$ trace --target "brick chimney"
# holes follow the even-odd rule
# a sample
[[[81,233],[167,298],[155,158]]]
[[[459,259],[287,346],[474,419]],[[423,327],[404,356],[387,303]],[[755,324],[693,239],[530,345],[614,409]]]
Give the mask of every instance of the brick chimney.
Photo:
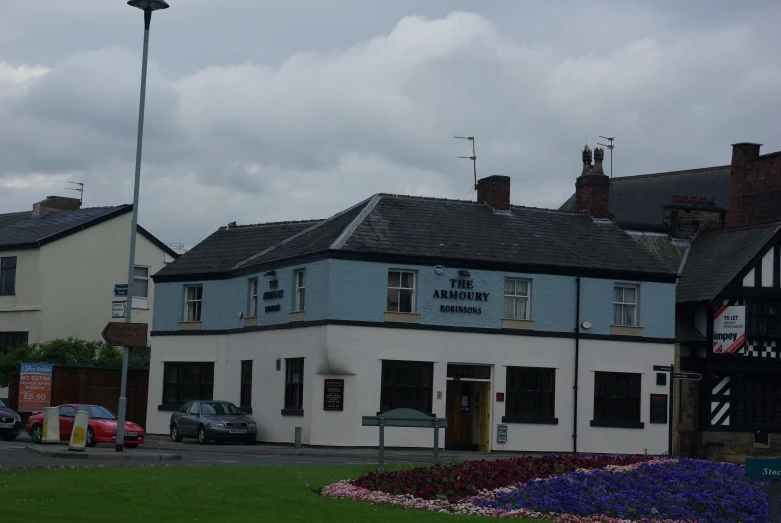
[[[594,153],[595,165],[591,165],[592,153],[589,147],[585,146],[582,153],[583,166],[582,173],[576,180],[576,211],[585,213],[594,218],[609,218],[609,202],[610,180],[608,176],[604,174],[602,166],[604,155],[604,148],[595,148]]]
[[[713,199],[682,196],[676,196],[672,197],[672,201],[664,206],[664,223],[668,228],[671,236],[675,238],[690,240],[699,232],[722,229],[724,225],[724,216],[728,210],[716,207]]]
[[[38,216],[48,214],[53,212],[71,210],[78,210],[81,206],[81,202],[79,199],[59,196],[47,196],[46,199],[34,204],[32,214],[34,216]]]
[[[510,205],[510,185],[511,181],[510,177],[494,175],[478,180],[477,185],[477,201],[480,203],[485,203],[491,207],[494,211],[509,211]]]
[[[730,193],[727,220],[727,226],[732,227],[781,221],[781,152],[759,156],[761,144],[751,143],[738,143],[732,145],[733,149],[730,178]]]

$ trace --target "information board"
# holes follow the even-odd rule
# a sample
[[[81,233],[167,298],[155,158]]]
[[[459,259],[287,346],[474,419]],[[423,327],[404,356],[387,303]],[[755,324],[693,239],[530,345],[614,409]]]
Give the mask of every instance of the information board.
[[[343,411],[344,395],[344,379],[324,379],[324,410],[329,411]]]
[[[45,408],[50,406],[53,368],[53,364],[45,363],[34,363],[20,362],[20,369],[18,403],[18,412],[26,412],[41,411]]]

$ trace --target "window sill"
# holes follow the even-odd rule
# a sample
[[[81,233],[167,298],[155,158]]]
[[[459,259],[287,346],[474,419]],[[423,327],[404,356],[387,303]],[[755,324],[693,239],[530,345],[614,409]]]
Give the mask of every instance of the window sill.
[[[534,320],[506,319],[502,319],[502,329],[528,330],[534,330]]]
[[[644,428],[644,422],[629,421],[607,420],[591,420],[590,424],[592,427],[615,428],[640,429]]]
[[[169,404],[165,405],[158,405],[157,410],[163,412],[175,412],[179,410],[183,405],[174,405]]]
[[[641,326],[622,326],[613,325],[611,328],[611,335],[637,336],[642,336],[643,330]]]
[[[136,306],[132,306],[132,309],[135,310],[150,310],[149,307]]]
[[[385,312],[384,317],[385,322],[407,323],[411,323],[420,324],[420,313],[409,313],[389,312]]]
[[[305,318],[305,312],[303,311],[297,311],[289,313],[289,322],[303,322]]]
[[[303,409],[295,408],[283,408],[281,411],[281,415],[284,416],[294,416],[303,417],[304,415],[304,411]]]
[[[181,321],[182,322],[178,322],[178,330],[201,330],[201,322],[199,321],[195,322],[191,322]]]
[[[533,424],[554,425],[558,425],[558,418],[545,416],[502,416],[502,423],[521,424]]]
[[[243,321],[243,323],[244,327],[257,326],[258,324],[258,318],[256,317],[245,317]]]

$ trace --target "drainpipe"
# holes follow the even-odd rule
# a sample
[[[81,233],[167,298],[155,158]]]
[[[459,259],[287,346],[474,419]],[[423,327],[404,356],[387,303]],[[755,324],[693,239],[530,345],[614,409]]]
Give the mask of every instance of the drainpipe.
[[[577,441],[578,433],[578,400],[579,366],[580,316],[581,278],[579,274],[576,278],[576,314],[575,337],[575,354],[574,377],[574,384],[573,388],[574,394],[573,425],[573,452],[578,453]]]

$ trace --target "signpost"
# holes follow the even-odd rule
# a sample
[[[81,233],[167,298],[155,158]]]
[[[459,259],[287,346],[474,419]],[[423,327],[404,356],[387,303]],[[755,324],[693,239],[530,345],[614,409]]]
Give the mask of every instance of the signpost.
[[[669,372],[669,387],[668,442],[668,455],[672,457],[673,451],[673,445],[674,391],[674,379],[701,380],[702,375],[698,373],[688,372],[675,372],[675,365],[653,365],[653,370],[657,372]]]
[[[117,297],[124,297],[128,296],[128,284],[115,284],[114,289],[114,296]]]
[[[766,459],[750,458],[746,458],[745,463],[745,476],[750,478],[763,479],[770,479],[770,523],[781,523],[781,458]]]
[[[45,408],[50,406],[53,368],[53,364],[47,363],[34,363],[20,362],[20,369],[19,387],[18,398],[18,412],[24,412],[43,411]]]
[[[433,454],[435,464],[438,458],[439,434],[439,429],[447,427],[447,419],[433,417],[417,410],[405,408],[398,408],[381,414],[377,416],[362,416],[362,426],[375,426],[379,427],[379,469],[381,472],[384,468],[384,433],[385,427],[409,427],[430,428],[434,428],[434,445]]]
[[[148,324],[144,323],[109,322],[103,331],[102,335],[107,344],[111,346],[138,347],[145,347],[147,343]]]

